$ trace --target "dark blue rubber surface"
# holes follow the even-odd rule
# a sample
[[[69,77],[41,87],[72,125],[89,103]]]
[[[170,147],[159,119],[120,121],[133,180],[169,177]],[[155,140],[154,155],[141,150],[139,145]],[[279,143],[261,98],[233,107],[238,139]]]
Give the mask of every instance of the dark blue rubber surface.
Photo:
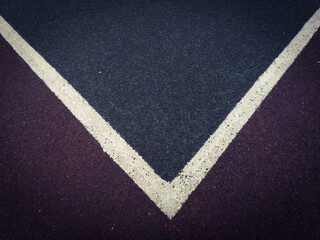
[[[319,1],[304,0],[290,1],[109,1],[56,1],[1,1],[1,15],[53,66],[57,69],[120,134],[155,170],[164,179],[171,180],[193,156],[257,79],[297,33],[319,6]]]

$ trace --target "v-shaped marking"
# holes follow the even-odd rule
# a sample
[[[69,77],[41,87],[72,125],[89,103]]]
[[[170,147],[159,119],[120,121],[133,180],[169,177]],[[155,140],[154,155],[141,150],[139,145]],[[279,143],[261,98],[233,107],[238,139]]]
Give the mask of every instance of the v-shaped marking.
[[[247,93],[229,114],[226,118],[195,155],[187,164],[175,179],[170,182],[161,179],[141,156],[130,146],[126,142],[88,103],[58,72],[49,64],[0,16],[0,33],[6,40],[31,68],[45,83],[49,88],[84,126],[89,132],[100,144],[103,149],[133,180],[168,217],[172,219],[182,206],[182,205],[210,170],[238,133],[296,58],[303,49],[320,26],[320,9],[319,8],[290,43],[259,78]]]

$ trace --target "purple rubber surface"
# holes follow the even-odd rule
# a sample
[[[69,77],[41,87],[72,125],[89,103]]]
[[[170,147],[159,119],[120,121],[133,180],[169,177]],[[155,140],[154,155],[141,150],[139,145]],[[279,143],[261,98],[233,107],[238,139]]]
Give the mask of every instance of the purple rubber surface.
[[[0,239],[317,239],[320,234],[320,149],[320,33],[319,31],[239,134],[199,186],[193,193],[173,220],[169,220],[155,205],[111,159],[104,153],[99,145],[67,109],[32,71],[4,40],[0,37],[0,141]]]

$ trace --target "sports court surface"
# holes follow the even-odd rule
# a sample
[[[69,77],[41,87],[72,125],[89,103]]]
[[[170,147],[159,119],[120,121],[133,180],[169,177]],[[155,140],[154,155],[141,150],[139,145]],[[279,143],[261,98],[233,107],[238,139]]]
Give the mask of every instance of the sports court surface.
[[[320,234],[320,43],[320,2],[312,0],[282,1],[149,1],[5,1],[0,2],[0,239],[316,239]]]

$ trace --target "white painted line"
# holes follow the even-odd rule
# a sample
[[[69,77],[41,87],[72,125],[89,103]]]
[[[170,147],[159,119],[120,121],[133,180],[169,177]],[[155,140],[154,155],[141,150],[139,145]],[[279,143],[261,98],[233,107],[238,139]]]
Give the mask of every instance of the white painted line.
[[[0,16],[0,33],[4,37],[31,68],[46,84],[51,90],[65,105],[73,114],[85,127],[94,138],[99,142],[103,149],[133,180],[149,197],[170,219],[174,217],[184,203],[217,161],[218,159],[269,93],[306,45],[320,26],[320,10],[319,8],[297,35],[259,78],[252,87],[226,118],[219,127],[210,137],[197,153],[174,180],[170,182],[165,181],[159,177],[141,156],[129,146],[126,142],[88,103],[58,72],[51,66]]]

